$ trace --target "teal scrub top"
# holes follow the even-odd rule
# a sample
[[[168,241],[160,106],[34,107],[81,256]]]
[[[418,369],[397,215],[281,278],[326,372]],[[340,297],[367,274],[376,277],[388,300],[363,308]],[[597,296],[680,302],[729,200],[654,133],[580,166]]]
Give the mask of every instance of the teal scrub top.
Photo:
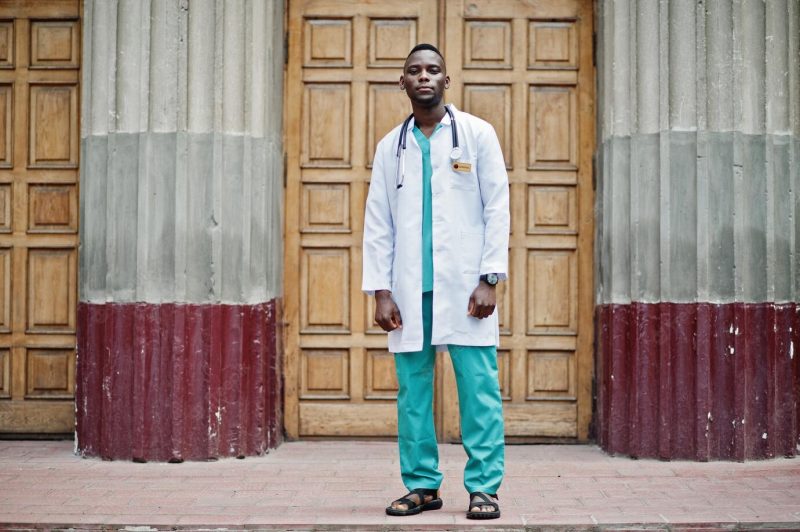
[[[418,127],[414,126],[413,133],[422,153],[422,182],[423,186],[422,235],[422,292],[428,292],[433,290],[433,257],[432,234],[432,196],[431,187],[432,169],[430,153],[430,139],[424,135]],[[435,134],[442,126],[441,122],[436,127],[431,135]]]

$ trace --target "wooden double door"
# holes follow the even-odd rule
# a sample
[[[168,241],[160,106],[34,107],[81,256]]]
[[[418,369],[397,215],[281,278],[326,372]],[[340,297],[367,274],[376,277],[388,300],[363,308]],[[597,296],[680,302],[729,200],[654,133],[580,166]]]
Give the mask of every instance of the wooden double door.
[[[510,279],[498,288],[501,343],[498,353],[507,439],[525,441],[587,438],[591,414],[593,285],[592,280],[593,197],[592,172],[594,128],[591,0],[443,0],[370,1],[290,0],[289,5],[289,50],[286,92],[287,181],[285,211],[285,427],[289,437],[375,437],[396,435],[396,380],[392,353],[387,352],[385,335],[373,321],[373,300],[361,292],[361,248],[364,208],[376,143],[411,111],[408,100],[397,84],[407,52],[418,42],[435,43],[444,54],[451,83],[445,100],[490,122],[498,133],[508,169],[511,196]],[[440,440],[459,440],[458,406],[454,375],[448,356],[439,356],[436,367],[435,417]]]
[[[81,54],[80,0],[2,0],[0,4],[0,434],[69,433],[74,432],[75,342],[77,291],[79,109]]]

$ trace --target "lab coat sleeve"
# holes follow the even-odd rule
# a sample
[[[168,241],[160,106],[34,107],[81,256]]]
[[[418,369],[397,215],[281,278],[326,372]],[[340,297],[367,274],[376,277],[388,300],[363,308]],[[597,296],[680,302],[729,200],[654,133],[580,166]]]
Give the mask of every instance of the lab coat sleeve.
[[[480,274],[496,273],[502,281],[507,279],[508,265],[508,248],[510,227],[509,194],[508,178],[501,148],[496,134],[493,128],[488,124],[481,132],[481,138],[479,143],[477,166],[481,197],[483,204],[483,218],[485,230],[484,245],[480,269]]]
[[[363,238],[363,265],[362,290],[369,295],[373,295],[376,290],[391,290],[392,267],[394,243],[394,228],[387,184],[391,164],[386,165],[391,156],[385,148],[385,143],[381,142],[376,150],[368,195],[365,210]]]

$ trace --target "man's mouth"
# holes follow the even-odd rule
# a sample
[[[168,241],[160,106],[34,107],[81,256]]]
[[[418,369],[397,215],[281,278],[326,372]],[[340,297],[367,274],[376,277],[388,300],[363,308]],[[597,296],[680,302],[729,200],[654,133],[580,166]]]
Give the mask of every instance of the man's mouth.
[[[434,91],[433,87],[427,86],[421,86],[423,87],[418,87],[417,91],[420,92],[432,92]]]

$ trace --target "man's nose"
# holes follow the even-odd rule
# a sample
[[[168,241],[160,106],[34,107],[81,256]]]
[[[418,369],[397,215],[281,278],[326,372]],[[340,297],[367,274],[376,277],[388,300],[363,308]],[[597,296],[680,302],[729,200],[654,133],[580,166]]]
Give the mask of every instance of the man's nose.
[[[429,79],[429,75],[427,70],[423,69],[424,70],[421,70],[419,78],[421,80],[427,80]]]

